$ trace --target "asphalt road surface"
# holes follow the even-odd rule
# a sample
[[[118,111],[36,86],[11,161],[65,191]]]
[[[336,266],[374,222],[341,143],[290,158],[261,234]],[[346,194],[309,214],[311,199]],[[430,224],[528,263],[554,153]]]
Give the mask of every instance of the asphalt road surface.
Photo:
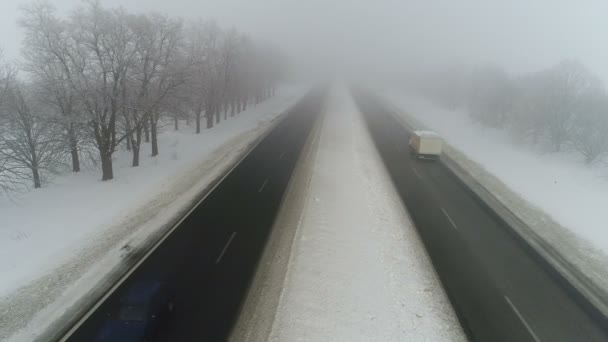
[[[169,281],[177,291],[174,315],[167,327],[158,335],[157,341],[221,341],[226,340],[238,315],[279,207],[281,200],[305,141],[310,132],[314,122],[321,112],[326,95],[324,90],[318,89],[313,91],[297,104],[277,126],[259,144],[140,266],[75,332],[67,341],[92,341],[106,315],[116,307],[117,301],[133,282],[144,279]]]
[[[409,133],[375,98],[360,90],[356,90],[353,95],[367,121],[368,127],[396,188],[410,213],[458,316],[470,339],[476,341],[608,341],[608,334],[604,317],[599,317],[581,303],[546,264],[518,238],[469,191],[441,162],[419,161],[411,156],[408,147]]]

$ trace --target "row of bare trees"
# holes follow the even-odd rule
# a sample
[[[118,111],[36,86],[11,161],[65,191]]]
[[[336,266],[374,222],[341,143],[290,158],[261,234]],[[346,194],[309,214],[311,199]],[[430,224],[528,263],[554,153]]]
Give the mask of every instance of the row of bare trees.
[[[143,142],[150,142],[150,156],[159,155],[158,135],[164,122],[170,121],[177,130],[181,119],[196,124],[196,133],[201,133],[203,126],[209,129],[222,120],[246,110],[250,103],[256,104],[272,95],[282,69],[281,55],[271,47],[254,42],[234,29],[224,30],[213,22],[200,20],[189,22],[159,14],[133,14],[119,8],[105,8],[97,1],[92,0],[66,17],[60,17],[49,3],[37,1],[24,8],[20,24],[25,33],[22,61],[13,67],[4,62],[0,70],[0,189],[6,191],[17,187],[25,180],[31,181],[36,188],[41,186],[46,176],[66,169],[66,164],[74,172],[80,172],[83,156],[92,156],[101,165],[102,181],[114,178],[112,156],[120,148],[131,150],[133,167],[139,165]]]
[[[602,82],[581,64],[575,61],[565,61],[553,67],[518,77],[512,77],[506,71],[497,67],[469,70],[459,68],[457,72],[440,73],[433,75],[424,87],[424,92],[439,102],[453,108],[461,107],[467,109],[472,118],[485,125],[507,130],[517,139],[541,146],[551,152],[573,150],[578,152],[583,156],[586,163],[590,164],[608,154],[608,94]]]

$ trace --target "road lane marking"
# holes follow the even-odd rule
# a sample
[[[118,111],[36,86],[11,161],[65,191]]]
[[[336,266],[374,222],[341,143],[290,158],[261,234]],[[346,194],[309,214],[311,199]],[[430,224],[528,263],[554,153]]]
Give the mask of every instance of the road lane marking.
[[[536,342],[540,342],[540,340],[523,316],[512,302],[509,297],[505,295],[504,297],[506,301],[517,316],[523,324],[532,337]]]
[[[458,228],[457,226],[450,216],[444,208],[441,208],[441,209],[443,213],[447,218],[453,227],[454,229],[458,230]]]
[[[227,249],[234,238],[236,234],[236,232],[233,232],[216,260],[215,264],[216,263],[217,264],[220,262],[224,255]]]
[[[283,160],[284,155],[285,157],[286,152],[285,151],[281,153],[279,157],[279,160]]]
[[[420,175],[416,169],[417,168],[412,167],[412,169],[416,176],[420,179],[422,179],[421,175]]]
[[[269,180],[269,178],[267,178],[263,183],[259,189],[258,191],[259,193],[262,192]]]

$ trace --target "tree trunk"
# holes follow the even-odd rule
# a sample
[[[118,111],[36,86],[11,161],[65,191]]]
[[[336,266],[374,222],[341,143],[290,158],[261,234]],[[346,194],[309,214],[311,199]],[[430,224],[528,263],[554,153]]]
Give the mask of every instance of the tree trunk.
[[[72,124],[70,124],[70,126],[68,130],[68,135],[70,150],[71,158],[72,162],[73,172],[79,172],[80,170],[80,166],[78,150],[77,142]]]
[[[242,104],[242,111],[246,111],[247,109],[247,102],[248,102],[247,98],[244,98]]]
[[[174,117],[174,130],[177,131],[179,130],[178,118],[176,117]]]
[[[72,165],[73,172],[79,172],[80,170],[79,156],[77,147],[72,146],[70,150],[71,155]]]
[[[156,157],[159,153],[158,149],[157,130],[157,120],[151,118],[150,121],[150,125],[152,148],[152,157]]]
[[[205,118],[206,116],[206,128],[209,129],[213,127],[213,113],[209,110],[207,110],[206,113]]]
[[[202,110],[198,110],[196,113],[196,134],[200,134],[201,128],[201,118]]]
[[[150,134],[149,123],[148,119],[144,119],[143,126],[145,141],[146,143],[150,142]]]
[[[214,113],[215,113],[216,120],[216,124],[219,124],[221,119],[221,111],[217,108],[214,107],[213,112]]]
[[[39,161],[37,157],[37,153],[35,147],[35,145],[31,137],[30,131],[28,131],[27,134],[28,146],[30,150],[31,164],[30,168],[32,172],[34,185],[34,188],[40,188],[41,186],[39,171],[38,166],[39,168]]]
[[[552,140],[552,152],[556,153],[561,151],[562,143],[560,138],[554,137],[550,140]]]
[[[112,154],[108,152],[100,152],[100,155],[102,167],[102,181],[112,180],[113,178],[112,156]]]
[[[139,166],[140,156],[140,152],[142,133],[142,128],[138,128],[135,133],[135,137],[132,141],[132,155],[133,153],[132,167],[137,167]]]
[[[130,129],[127,123],[127,128],[125,129],[126,135],[126,149],[127,151],[131,151],[131,139]]]
[[[234,117],[236,113],[235,102],[236,101],[231,101],[230,104],[230,116],[233,117]]]
[[[125,120],[126,128],[125,126],[126,142],[126,147],[127,151],[131,151],[131,140],[132,136],[131,127],[131,123],[129,117],[129,110],[125,107],[122,108],[122,113]],[[125,87],[124,81],[123,79],[122,86],[122,95],[121,99],[123,103],[127,103],[127,87]]]
[[[137,167],[139,166],[139,162],[140,148],[134,144],[132,149],[133,157],[132,163],[132,167]]]
[[[224,120],[227,120],[228,118],[228,105],[226,104],[225,103],[223,107],[224,115]]]
[[[33,167],[31,168],[33,176],[34,188],[41,188],[41,183],[40,178],[39,171],[37,167]]]

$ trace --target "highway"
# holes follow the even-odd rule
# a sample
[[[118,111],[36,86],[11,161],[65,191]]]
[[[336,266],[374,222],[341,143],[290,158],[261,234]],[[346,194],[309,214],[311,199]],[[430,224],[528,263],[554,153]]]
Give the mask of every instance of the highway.
[[[420,161],[410,155],[408,144],[409,137],[406,129],[377,99],[364,91],[358,89],[354,91],[355,99],[366,120],[375,144],[389,172],[395,186],[410,214],[425,245],[445,289],[470,340],[479,341],[608,341],[608,334],[605,317],[600,317],[577,299],[548,266],[495,215],[474,196],[455,175],[440,162]]]
[[[117,305],[117,301],[133,282],[143,279],[168,281],[176,289],[176,299],[174,316],[158,337],[157,341],[225,341],[238,315],[291,175],[304,144],[316,119],[322,111],[326,93],[325,89],[315,89],[294,106],[286,116],[251,152],[205,199],[145,261],[77,328],[67,341],[92,341],[108,312],[112,312]]]

